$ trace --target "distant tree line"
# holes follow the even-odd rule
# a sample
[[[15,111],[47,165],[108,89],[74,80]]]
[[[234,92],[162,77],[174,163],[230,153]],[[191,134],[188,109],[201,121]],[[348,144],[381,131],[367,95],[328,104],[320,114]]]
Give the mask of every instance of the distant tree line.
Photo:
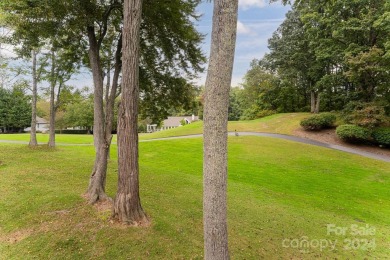
[[[245,77],[242,88],[235,89],[231,92],[230,113],[230,120],[249,119],[273,112],[295,112],[306,111],[314,113],[321,111],[340,111],[348,104],[364,104],[384,107],[388,116],[390,112],[390,12],[390,2],[383,0],[362,0],[356,1],[338,0],[336,1],[296,1],[292,6],[292,10],[288,12],[284,21],[269,40],[270,53],[266,54],[263,59],[252,61],[251,66]]]

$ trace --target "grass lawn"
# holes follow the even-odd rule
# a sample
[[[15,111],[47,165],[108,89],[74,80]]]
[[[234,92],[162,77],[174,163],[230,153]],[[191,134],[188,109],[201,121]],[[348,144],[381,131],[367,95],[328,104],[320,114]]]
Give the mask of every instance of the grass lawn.
[[[58,143],[73,144],[93,144],[93,135],[84,135],[62,134],[56,134],[56,142]],[[0,140],[21,141],[25,142],[29,142],[30,138],[30,134],[28,133],[23,133],[21,134],[0,134]],[[49,139],[49,134],[47,134],[37,133],[37,141],[40,143],[47,143]]]
[[[250,132],[262,132],[273,133],[286,134],[291,135],[294,130],[300,127],[299,123],[303,119],[311,115],[309,113],[285,113],[281,114],[277,114],[255,120],[241,121],[230,121],[228,125],[228,130],[232,132],[236,130],[239,132],[247,131]],[[191,124],[173,129],[165,130],[160,132],[156,132],[151,134],[142,134],[139,139],[150,139],[167,137],[174,136],[178,136],[195,134],[199,134],[203,132],[203,122],[196,122]]]
[[[158,141],[140,143],[141,197],[143,206],[152,219],[152,225],[147,228],[125,228],[109,222],[110,213],[86,204],[81,197],[87,186],[94,155],[93,146],[62,146],[53,151],[42,147],[32,150],[24,145],[0,144],[0,189],[2,194],[0,201],[0,259],[202,259],[203,244],[202,227],[202,142],[200,138]],[[350,154],[272,138],[242,136],[229,138],[229,171],[228,204],[229,242],[232,259],[347,258],[351,259],[374,258],[382,259],[390,256],[390,164]],[[113,197],[116,189],[116,152],[113,148],[107,182],[107,193]],[[338,241],[333,251],[329,245],[321,250],[313,244],[311,248],[297,247],[291,241]],[[351,234],[351,225],[375,227],[375,233],[370,235]],[[327,234],[327,224],[350,228],[344,235]],[[348,240],[354,239],[356,250],[346,250],[346,246],[353,249]],[[375,249],[363,248],[375,239]]]

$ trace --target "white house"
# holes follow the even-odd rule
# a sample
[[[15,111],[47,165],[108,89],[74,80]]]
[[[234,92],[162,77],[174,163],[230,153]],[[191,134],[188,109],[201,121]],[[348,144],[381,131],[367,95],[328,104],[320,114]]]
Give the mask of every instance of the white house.
[[[36,131],[39,132],[47,132],[49,129],[49,122],[43,118],[37,116],[36,119]],[[24,129],[25,132],[29,132],[31,131],[31,127],[29,127]]]

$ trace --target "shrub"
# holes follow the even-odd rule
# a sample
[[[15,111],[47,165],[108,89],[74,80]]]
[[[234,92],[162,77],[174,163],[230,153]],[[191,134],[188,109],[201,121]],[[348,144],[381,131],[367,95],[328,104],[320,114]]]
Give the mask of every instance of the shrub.
[[[138,124],[138,133],[146,133],[147,132],[146,129],[147,131],[147,126],[144,124]]]
[[[378,128],[373,130],[372,135],[373,138],[376,143],[383,146],[390,147],[390,128],[386,128],[385,127],[381,128]]]
[[[367,129],[359,126],[353,125],[342,125],[336,128],[336,133],[340,139],[341,139],[347,142],[356,143],[362,143],[367,142],[371,140],[371,134],[370,130]]]
[[[327,128],[331,128],[336,120],[336,116],[330,113],[321,113],[323,114],[314,115],[301,121],[300,124],[305,130],[311,130],[311,131],[315,130],[319,130]]]
[[[373,103],[349,102],[343,111],[343,118],[346,123],[356,125],[373,129],[374,128],[379,126],[383,126],[388,121],[388,117],[386,116],[384,106]]]

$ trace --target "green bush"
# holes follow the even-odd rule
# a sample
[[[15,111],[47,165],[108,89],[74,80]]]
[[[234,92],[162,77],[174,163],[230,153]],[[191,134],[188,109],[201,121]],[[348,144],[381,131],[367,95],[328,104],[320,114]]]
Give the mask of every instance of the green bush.
[[[147,131],[147,126],[144,124],[138,124],[138,133],[146,133]]]
[[[384,106],[379,104],[373,103],[351,102],[347,104],[342,113],[344,121],[349,124],[352,124],[373,129],[374,128],[380,126],[384,126],[389,119],[388,118],[385,113]]]
[[[383,146],[390,147],[390,128],[386,128],[385,127],[381,128],[378,128],[373,130],[372,135],[373,138],[376,143]]]
[[[367,142],[371,140],[371,134],[370,130],[367,129],[359,126],[353,125],[342,125],[336,128],[336,133],[339,138],[347,142],[356,143],[363,143]]]
[[[331,128],[336,120],[336,116],[330,113],[321,113],[323,114],[314,115],[301,121],[300,124],[305,130],[310,130],[312,131],[319,130],[327,128]]]

